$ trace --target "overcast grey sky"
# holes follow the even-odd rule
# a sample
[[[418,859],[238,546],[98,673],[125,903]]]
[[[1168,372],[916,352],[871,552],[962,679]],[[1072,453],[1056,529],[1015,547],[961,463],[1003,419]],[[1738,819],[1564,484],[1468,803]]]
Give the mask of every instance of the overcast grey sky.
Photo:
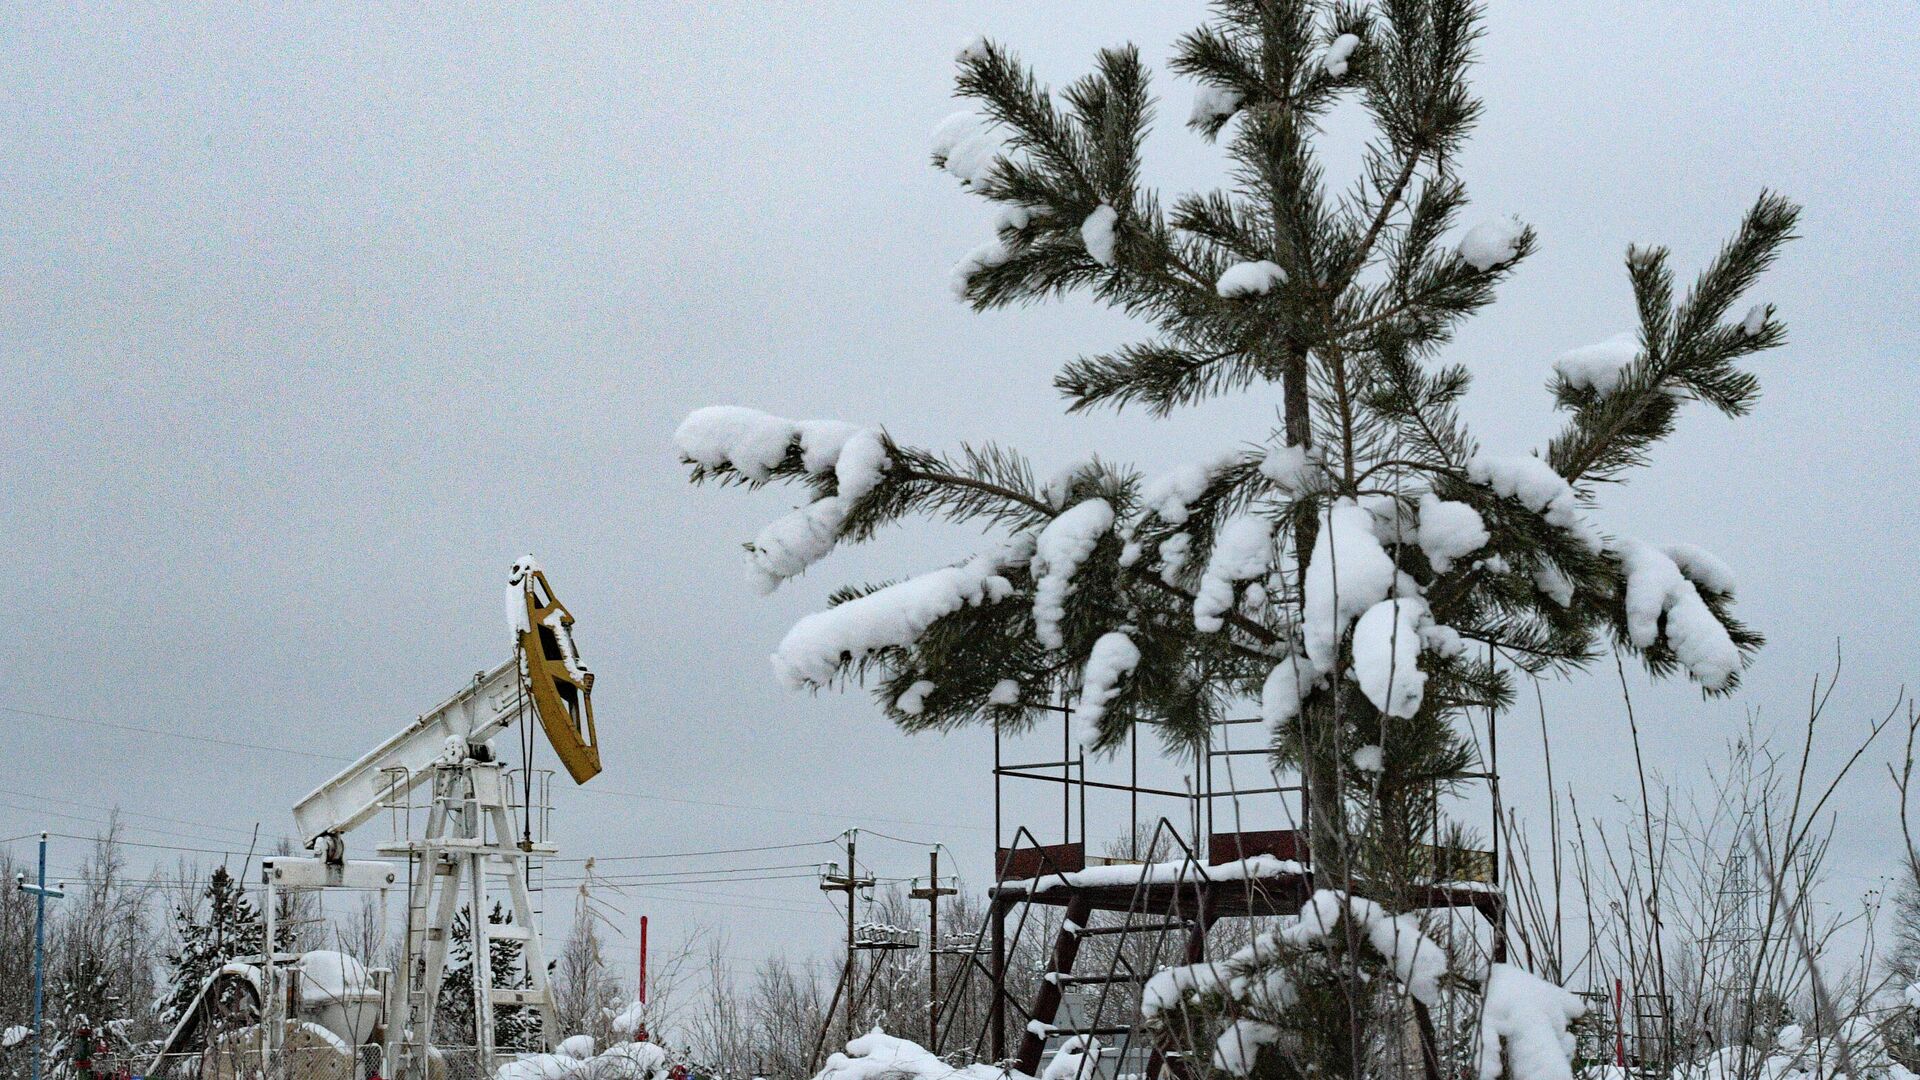
[[[1012,44],[1055,86],[1083,73],[1096,48],[1132,39],[1157,68],[1164,121],[1149,144],[1149,178],[1170,192],[1218,183],[1223,156],[1181,127],[1193,90],[1160,67],[1199,4],[627,5],[598,14],[386,7],[81,11],[16,4],[0,15],[0,365],[0,524],[17,576],[4,660],[0,837],[43,827],[82,833],[113,804],[147,815],[130,836],[150,844],[221,847],[256,819],[281,832],[304,791],[506,653],[497,591],[514,556],[536,551],[572,610],[597,686],[608,771],[584,791],[556,790],[568,854],[611,856],[823,839],[852,824],[950,844],[975,883],[986,872],[991,820],[985,734],[898,737],[863,695],[805,697],[778,688],[765,658],[784,628],[842,582],[928,568],[969,552],[964,533],[919,527],[836,555],[770,599],[751,593],[738,547],[788,497],[688,488],[668,438],[688,409],[718,402],[875,423],[920,446],[1004,440],[1052,467],[1095,450],[1153,468],[1264,435],[1278,395],[1262,391],[1168,419],[1063,416],[1048,380],[1064,361],[1132,337],[1123,320],[1079,302],[979,317],[949,298],[948,267],[987,235],[989,213],[926,164],[926,132],[948,112],[953,49],[978,31]],[[1468,410],[1486,444],[1516,451],[1541,444],[1552,423],[1544,384],[1552,356],[1632,325],[1621,255],[1629,242],[1666,242],[1690,276],[1764,186],[1806,202],[1803,233],[1756,295],[1777,304],[1793,343],[1757,361],[1766,397],[1738,423],[1694,409],[1648,472],[1606,498],[1602,524],[1650,538],[1698,541],[1738,568],[1741,614],[1773,639],[1731,702],[1631,679],[1653,763],[1693,783],[1750,710],[1789,726],[1842,641],[1847,671],[1828,726],[1843,741],[1889,705],[1916,660],[1916,440],[1920,27],[1910,4],[1498,3],[1490,5],[1478,81],[1487,117],[1461,166],[1480,213],[1516,213],[1537,227],[1542,249],[1451,351],[1478,374]],[[736,957],[830,949],[833,919],[810,881],[786,880],[631,892],[669,941],[696,923],[728,928]],[[1594,809],[1630,791],[1625,725],[1611,667],[1545,689],[1557,763]],[[1887,866],[1893,805],[1883,775],[1867,768],[1843,798],[1844,889],[1865,889]],[[1523,708],[1503,731],[1510,804],[1540,805],[1538,718]],[[876,839],[864,849],[882,875],[918,872],[922,852]],[[1334,114],[1329,164],[1351,167],[1355,117]],[[762,866],[825,858],[803,850],[672,865]],[[101,721],[299,751],[249,749],[99,727]]]

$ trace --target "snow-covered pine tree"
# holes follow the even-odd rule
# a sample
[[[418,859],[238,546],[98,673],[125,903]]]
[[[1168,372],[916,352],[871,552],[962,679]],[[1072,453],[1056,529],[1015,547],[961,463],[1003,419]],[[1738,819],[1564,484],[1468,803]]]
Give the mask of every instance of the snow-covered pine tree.
[[[1357,1076],[1378,1008],[1357,967],[1394,972],[1393,947],[1367,949],[1368,929],[1393,928],[1432,869],[1413,841],[1434,826],[1434,792],[1478,767],[1455,725],[1464,710],[1506,706],[1513,672],[1569,671],[1617,647],[1660,677],[1685,672],[1709,694],[1730,693],[1760,637],[1732,617],[1733,574],[1704,550],[1603,534],[1586,517],[1599,491],[1641,467],[1692,402],[1739,416],[1756,400],[1758,381],[1736,361],[1785,341],[1770,305],[1733,309],[1792,234],[1797,207],[1763,192],[1723,248],[1682,294],[1664,247],[1632,247],[1625,256],[1635,329],[1559,358],[1549,383],[1565,422],[1540,451],[1480,445],[1458,411],[1470,373],[1441,355],[1457,329],[1535,249],[1533,230],[1503,217],[1460,229],[1468,198],[1455,159],[1482,108],[1466,81],[1482,16],[1469,0],[1228,0],[1178,45],[1172,67],[1201,87],[1188,126],[1227,149],[1226,186],[1164,204],[1141,183],[1141,148],[1155,108],[1137,49],[1103,50],[1092,73],[1052,95],[1003,43],[977,40],[959,52],[957,94],[975,104],[936,129],[933,162],[997,209],[992,238],[955,267],[954,290],[982,311],[1081,290],[1146,324],[1141,342],[1069,363],[1055,380],[1072,410],[1135,407],[1157,416],[1224,393],[1278,394],[1281,424],[1152,476],[1097,457],[1045,482],[1019,453],[989,444],[938,454],[872,428],[722,407],[694,412],[675,435],[695,482],[802,484],[811,500],[765,527],[747,550],[765,588],[911,514],[984,525],[1004,538],[956,564],[883,586],[845,588],[788,632],[772,657],[780,678],[797,688],[865,681],[897,724],[909,730],[1031,723],[1034,705],[1069,698],[1094,750],[1123,746],[1135,722],[1153,725],[1174,754],[1192,754],[1228,709],[1258,700],[1278,764],[1298,770],[1310,792],[1310,848],[1317,881],[1353,895],[1356,910],[1323,909],[1360,933],[1302,933],[1268,960],[1325,977],[1291,984],[1296,1005],[1230,1001],[1227,1013],[1269,1026],[1228,1032],[1261,1045],[1291,1039],[1293,1066]],[[1362,173],[1343,194],[1331,189],[1313,150],[1319,126],[1340,100],[1356,102],[1374,127]],[[1555,1026],[1566,1002],[1511,968],[1471,977],[1489,997],[1487,1016]]]
[[[174,911],[175,948],[167,954],[168,974],[153,1009],[166,1028],[171,1029],[190,1006],[204,984],[223,964],[242,956],[260,954],[264,937],[264,919],[244,893],[242,885],[221,865],[212,870],[201,896],[205,906],[183,906]]]

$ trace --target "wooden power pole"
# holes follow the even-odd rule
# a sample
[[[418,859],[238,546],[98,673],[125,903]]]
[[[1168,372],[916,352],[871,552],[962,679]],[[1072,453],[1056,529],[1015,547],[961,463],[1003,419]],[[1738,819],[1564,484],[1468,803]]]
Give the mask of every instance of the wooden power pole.
[[[847,894],[845,961],[842,980],[845,994],[845,1037],[849,1044],[855,1037],[855,1008],[856,914],[857,890],[875,885],[874,877],[861,877],[857,874],[855,857],[856,853],[857,828],[846,831],[847,845],[847,863],[844,875],[825,874],[820,886],[823,891],[841,891]]]
[[[928,1007],[928,1049],[933,1050],[938,1044],[939,991],[938,976],[939,935],[938,928],[939,897],[957,894],[957,888],[943,888],[940,883],[938,852],[937,848],[929,850],[929,874],[927,886],[910,890],[910,899],[925,900],[929,903],[929,916],[927,945],[929,1002]]]

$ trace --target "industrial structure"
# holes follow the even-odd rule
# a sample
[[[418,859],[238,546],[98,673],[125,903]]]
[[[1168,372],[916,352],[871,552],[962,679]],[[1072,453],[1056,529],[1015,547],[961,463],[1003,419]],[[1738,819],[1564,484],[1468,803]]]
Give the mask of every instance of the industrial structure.
[[[1125,757],[1094,765],[1073,742],[1070,709],[1049,705],[1062,724],[1058,760],[1007,762],[1001,733],[994,737],[996,868],[979,947],[962,951],[966,961],[938,994],[933,1052],[1008,1065],[1022,1073],[1038,1076],[1044,1059],[1073,1039],[1101,1041],[1100,1076],[1190,1074],[1177,1048],[1158,1044],[1140,1020],[1139,989],[1162,966],[1206,961],[1209,932],[1224,920],[1295,915],[1316,887],[1307,829],[1307,792],[1301,783],[1284,783],[1267,765],[1270,747],[1233,745],[1236,730],[1266,731],[1259,718],[1217,721],[1204,747],[1196,748],[1180,789],[1141,783],[1137,725]],[[1430,847],[1434,871],[1423,906],[1476,912],[1487,922],[1492,960],[1506,959],[1505,907],[1499,885],[1500,811],[1497,741],[1490,715],[1482,755],[1487,770],[1464,778],[1484,784],[1491,808],[1490,852],[1448,848],[1436,834]],[[1056,784],[1060,790],[1059,843],[1043,843],[1030,825],[1008,821],[1006,784]],[[1101,856],[1088,849],[1088,792],[1126,800],[1131,828],[1114,855]],[[946,1019],[983,980],[991,1000],[984,1023],[962,1031]],[[1012,956],[1033,933],[1052,934],[1037,971],[1012,968]],[[1247,829],[1243,815],[1263,811],[1283,827]],[[1098,963],[1089,963],[1086,943],[1105,938]],[[1260,764],[1252,769],[1233,767],[1244,758]]]
[[[209,978],[146,1070],[155,1076],[184,1060],[198,1061],[201,1076],[242,1076],[279,1053],[309,1045],[378,1052],[378,1075],[403,1080],[426,1080],[444,1071],[431,1041],[457,922],[464,921],[471,963],[478,1072],[491,1076],[504,1049],[496,1044],[496,1010],[511,1008],[532,1016],[540,1049],[551,1049],[560,1036],[533,896],[538,860],[556,851],[547,841],[546,776],[531,766],[534,720],[571,778],[582,784],[602,770],[592,707],[593,674],[582,664],[572,636],[573,619],[530,556],[513,565],[506,594],[514,653],[314,790],[294,807],[294,820],[312,856],[264,859],[268,954],[238,958]],[[366,966],[365,960],[333,952],[273,952],[280,890],[369,889],[385,897],[388,890],[405,890],[406,914],[397,970]],[[385,811],[392,824],[390,839],[376,848],[385,859],[348,859],[346,836]],[[518,940],[523,971],[504,988],[491,969],[492,940]],[[516,769],[500,760],[490,740],[518,724],[525,758]],[[488,917],[496,901],[511,918],[496,923]],[[350,1079],[358,1071],[351,1059],[339,1075]]]

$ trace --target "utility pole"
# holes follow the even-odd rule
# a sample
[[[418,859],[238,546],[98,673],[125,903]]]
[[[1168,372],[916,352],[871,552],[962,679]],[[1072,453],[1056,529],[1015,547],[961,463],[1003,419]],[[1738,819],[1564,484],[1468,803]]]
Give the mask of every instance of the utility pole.
[[[939,897],[958,893],[956,888],[944,888],[940,886],[938,848],[929,851],[929,874],[927,887],[910,890],[910,899],[924,899],[929,903],[928,944],[928,1049],[933,1050],[938,1044],[939,991],[938,976],[939,935],[938,928]]]
[[[847,895],[844,983],[845,994],[845,1033],[848,1044],[855,1038],[855,976],[856,942],[855,938],[857,889],[870,888],[876,883],[872,876],[862,878],[857,874],[855,857],[856,853],[857,829],[849,829],[845,834],[847,841],[846,869],[843,876],[825,875],[820,885],[821,891],[844,891]]]
[[[44,963],[44,928],[47,899],[59,899],[65,896],[63,882],[57,887],[48,887],[46,877],[49,833],[42,831],[39,837],[37,883],[30,886],[26,881],[24,871],[17,873],[16,883],[19,890],[36,897],[36,912],[34,948],[34,980],[32,1002],[33,1045],[31,1071],[32,1080],[40,1080],[43,1039]]]

